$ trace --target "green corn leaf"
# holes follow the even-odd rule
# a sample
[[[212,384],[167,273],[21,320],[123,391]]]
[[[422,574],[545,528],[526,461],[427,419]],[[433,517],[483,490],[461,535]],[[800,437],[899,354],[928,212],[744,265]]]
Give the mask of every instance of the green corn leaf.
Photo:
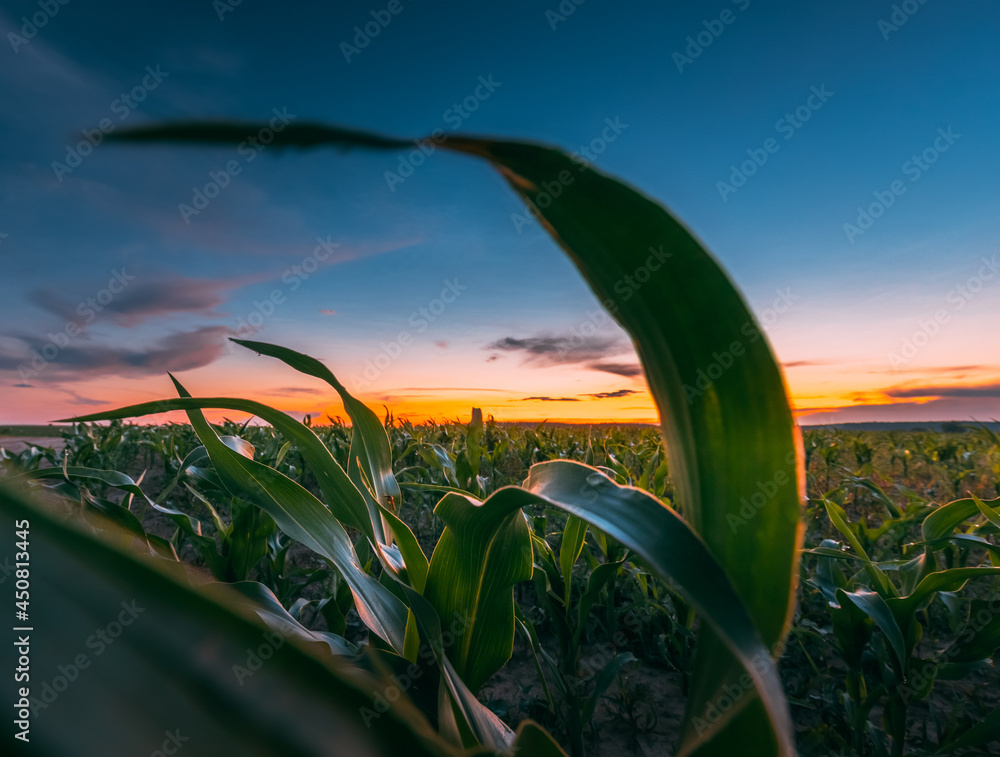
[[[720,267],[688,230],[659,203],[559,149],[530,143],[451,136],[440,147],[487,159],[530,208],[530,212],[570,256],[604,306],[632,336],[661,419],[678,505],[719,561],[769,649],[779,651],[791,617],[801,536],[800,519],[804,482],[797,437],[780,370],[754,316]],[[692,717],[710,705],[718,690],[743,675],[744,662],[731,655],[731,646],[710,627],[702,631],[681,753],[724,754],[749,742],[790,755],[793,747],[786,720],[773,720],[778,711],[750,704],[749,714],[726,726],[726,740],[711,741],[720,731],[694,735]],[[326,145],[392,149],[428,141],[398,140],[336,127],[297,122],[276,133],[273,145],[307,147]],[[191,123],[117,131],[109,140],[140,142],[164,141],[240,144],[251,125]],[[767,492],[759,509],[750,505],[755,495]]]
[[[1000,740],[1000,708],[997,708],[977,723],[937,751],[936,754],[944,754],[960,749],[982,746]]]
[[[225,584],[210,584],[203,587],[205,594],[210,597],[229,598],[231,603],[236,602],[255,614],[272,630],[286,638],[294,637],[305,642],[319,645],[334,655],[352,657],[358,657],[361,653],[358,647],[335,633],[313,631],[305,627],[288,612],[269,588],[252,580]],[[241,603],[233,593],[245,599]]]
[[[549,733],[532,721],[528,720],[520,723],[512,749],[513,754],[534,757],[567,757],[567,755]]]
[[[731,657],[741,663],[740,677],[749,676],[780,738],[790,737],[790,720],[781,685],[769,651],[727,575],[702,539],[674,511],[646,492],[617,484],[595,469],[579,463],[560,460],[533,465],[524,486],[526,493],[578,516],[635,552],[664,579],[674,582],[683,598],[694,606],[723,645],[714,659],[724,663]],[[795,752],[791,743],[780,746],[790,754]],[[728,665],[720,665],[719,672],[724,674]],[[725,716],[715,726],[724,726]]]
[[[982,600],[973,600],[969,613],[969,622],[967,628],[952,645],[941,654],[941,658],[951,663],[968,663],[986,659],[992,657],[995,651],[1000,648],[1000,612],[996,612],[991,606],[996,603]]]
[[[980,513],[994,526],[1000,529],[1000,513],[979,499],[976,495],[972,494],[971,497]]]
[[[937,591],[959,591],[968,580],[978,578],[1000,575],[1000,567],[968,567],[966,568],[956,568],[933,572],[924,577],[912,593],[904,597],[887,599],[887,603],[902,625],[906,625],[905,619],[909,617],[926,602],[930,600]]]
[[[354,595],[356,610],[367,627],[390,644],[399,655],[403,653],[407,611],[405,605],[377,581],[366,573],[343,526],[330,511],[306,489],[272,468],[239,455],[219,440],[218,436],[199,410],[187,410],[188,417],[224,483],[231,493],[253,503],[271,516],[284,533],[326,558],[338,568]],[[180,394],[187,395],[186,390],[174,379]]]
[[[570,514],[567,518],[560,548],[559,559],[564,588],[564,606],[569,608],[572,589],[572,570],[583,548],[588,527],[588,523]]]
[[[936,509],[925,518],[922,524],[922,533],[924,541],[933,542],[950,537],[955,529],[964,521],[982,513],[976,500],[969,498],[951,502]],[[982,504],[995,511],[1000,505],[1000,498],[983,502]]]
[[[255,401],[225,398],[200,398],[180,397],[133,405],[113,410],[67,419],[72,422],[85,422],[133,418],[175,410],[226,409],[245,412],[258,417],[270,424],[287,438],[295,442],[312,472],[330,508],[339,520],[365,533],[370,539],[374,539],[369,512],[360,493],[327,448],[311,429],[282,412]],[[238,437],[220,437],[228,445],[245,456],[252,458],[254,449],[241,440],[243,447],[235,442]]]
[[[847,523],[844,510],[838,505],[830,500],[824,498],[824,504],[829,517],[836,528],[846,537],[852,548],[861,560],[876,590],[885,597],[891,597],[896,595],[895,588],[882,571],[873,563],[856,536]]]
[[[391,447],[383,423],[372,410],[352,396],[328,368],[316,359],[283,347],[255,341],[233,339],[232,341],[257,352],[280,360],[298,371],[325,381],[337,391],[353,424],[348,473],[355,485],[369,502],[369,509],[376,534],[384,545],[388,543],[382,530],[377,503],[394,511],[401,499],[401,492],[392,471]],[[371,484],[377,502],[372,502],[368,488],[362,484],[365,479]]]
[[[228,543],[228,581],[245,581],[254,567],[267,552],[267,538],[276,531],[275,521],[264,511],[250,504],[243,502],[238,496],[232,499],[232,525]]]
[[[376,503],[369,497],[367,501],[327,448],[312,429],[282,412],[255,401],[226,398],[197,398],[181,397],[136,405],[70,419],[77,422],[131,418],[173,410],[212,409],[220,408],[243,411],[256,416],[269,423],[291,441],[295,442],[307,465],[314,474],[325,499],[334,515],[343,522],[363,532],[376,549],[383,564],[394,573],[405,572],[402,559],[380,540],[385,537],[380,529],[376,537],[376,527],[381,525],[379,514],[372,518],[371,511],[380,512],[381,505]],[[396,518],[397,539],[401,544],[416,541],[408,527]],[[246,449],[237,443],[247,444],[236,437],[221,437],[232,447],[246,456]],[[415,563],[413,568],[420,572],[427,572]],[[254,454],[251,446],[249,456]]]
[[[143,559],[50,514],[0,486],[0,537],[13,544],[15,523],[29,523],[32,562],[31,645],[33,650],[30,698],[37,701],[30,734],[33,753],[85,757],[153,753],[164,740],[164,731],[179,732],[196,754],[280,754],[317,757],[333,754],[394,757],[399,754],[459,756],[436,736],[427,721],[407,702],[397,701],[374,722],[366,720],[363,709],[374,712],[378,682],[361,673],[317,658],[294,638],[275,635],[225,597],[224,587],[213,601],[163,570],[168,563]],[[43,702],[44,685],[65,674],[67,663],[76,664],[82,653],[88,664],[51,705]],[[123,618],[128,621],[119,636],[98,651],[84,642],[98,630]],[[270,657],[252,672],[248,667],[248,653],[265,647]]]
[[[405,584],[400,584],[400,588],[406,597],[420,631],[421,638],[429,645],[441,673],[441,685],[439,689],[439,727],[443,734],[448,734],[456,745],[471,747],[479,745],[498,752],[505,752],[513,744],[514,734],[496,715],[477,700],[451,662],[452,649],[459,644],[469,631],[468,624],[471,618],[460,616],[447,617],[448,631],[443,630],[441,619],[430,601]],[[446,643],[445,632],[451,634],[450,644]]]
[[[153,503],[131,477],[116,471],[111,471],[75,466],[65,466],[58,468],[45,468],[10,477],[7,479],[12,485],[24,480],[63,479],[81,478],[98,481],[112,487],[138,496],[148,503]]]
[[[470,690],[475,692],[509,659],[512,652],[514,631],[513,586],[519,582],[529,580],[532,574],[532,548],[527,522],[520,509],[523,501],[513,494],[518,489],[502,489],[483,502],[467,496],[451,493],[444,496],[435,508],[435,513],[446,526],[431,556],[424,594],[442,619],[461,618],[469,625],[461,639],[450,650],[449,659]]]
[[[948,539],[953,543],[967,547],[971,545],[983,548],[990,552],[995,566],[1000,558],[1000,545],[996,545],[989,541],[983,537],[972,534],[957,534]]]
[[[891,610],[884,600],[878,593],[863,588],[850,592],[838,588],[837,597],[842,607],[845,602],[851,602],[872,619],[884,634],[895,654],[899,669],[904,677],[908,674],[909,650],[899,625]]]
[[[592,570],[586,589],[581,596],[578,605],[577,624],[572,641],[572,648],[579,648],[580,639],[587,626],[587,620],[603,589],[613,582],[625,559],[610,563],[602,563]]]
[[[581,711],[581,723],[588,723],[592,718],[598,702],[626,665],[638,660],[631,652],[624,652],[618,654],[602,668],[594,680],[594,689],[585,701]]]
[[[72,479],[81,479],[95,481],[140,497],[144,502],[159,510],[163,510],[150,500],[132,478],[122,473],[79,466],[69,466],[65,457],[63,466],[59,467],[39,469],[6,478],[10,486],[18,486],[33,480],[39,481],[56,479],[65,481],[74,487],[73,491],[88,508],[84,513],[85,517],[92,512],[113,523],[147,544],[153,552],[178,558],[172,546],[145,531],[140,520],[130,509],[127,502],[120,504],[98,497],[76,487]],[[184,518],[195,523],[194,519],[179,514]],[[207,561],[213,566],[210,554]]]
[[[847,601],[841,603],[839,607],[832,605],[830,609],[833,630],[847,665],[856,673],[861,671],[863,655],[872,635],[872,631],[874,624],[869,615],[854,602]],[[838,589],[838,594],[844,590]]]

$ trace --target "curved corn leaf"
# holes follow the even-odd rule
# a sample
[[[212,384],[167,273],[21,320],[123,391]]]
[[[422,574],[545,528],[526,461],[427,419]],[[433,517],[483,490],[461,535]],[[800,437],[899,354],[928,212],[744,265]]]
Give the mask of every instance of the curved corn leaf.
[[[935,754],[943,754],[960,749],[986,745],[992,742],[1000,741],[1000,708],[997,708],[977,723],[963,732],[954,740],[943,746]]]
[[[847,601],[851,602],[872,619],[884,634],[895,654],[898,666],[904,678],[907,674],[910,654],[903,633],[895,617],[883,598],[876,592],[864,589],[849,592],[839,588],[836,593],[841,606]]]
[[[226,409],[245,412],[258,417],[270,424],[288,439],[294,441],[314,475],[327,503],[338,519],[366,534],[370,539],[374,539],[369,514],[361,495],[333,456],[312,429],[280,411],[255,401],[229,398],[202,398],[180,397],[138,404],[112,410],[66,419],[67,422],[86,422],[132,418],[175,410]],[[254,450],[233,447],[232,437],[219,437],[231,447],[252,459]]]
[[[471,691],[476,691],[509,660],[513,649],[514,623],[513,585],[530,579],[532,574],[532,550],[527,522],[521,510],[524,501],[509,493],[518,489],[502,489],[483,502],[452,492],[443,497],[433,511],[446,526],[431,556],[424,594],[441,619],[461,618],[467,630],[449,651],[448,656],[458,673]]]
[[[1000,646],[1000,612],[996,612],[991,606],[997,601],[973,600],[971,604],[968,627],[951,646],[942,653],[941,658],[951,663],[969,663],[990,658]]]
[[[549,733],[532,721],[528,720],[522,722],[518,728],[512,751],[515,755],[529,755],[533,757],[567,757],[567,755]]]
[[[994,509],[986,504],[975,495],[971,493],[971,497],[980,513],[994,526],[1000,529],[1000,514]]]
[[[450,136],[440,147],[487,159],[528,204],[532,213],[569,255],[605,307],[632,336],[660,414],[674,484],[681,509],[718,558],[770,650],[778,651],[790,622],[801,537],[800,516],[804,478],[799,445],[780,370],[755,318],[721,268],[689,231],[658,202],[559,149],[530,143]],[[710,705],[718,690],[742,675],[743,663],[730,656],[728,643],[701,630],[702,643],[696,661],[681,753],[707,745],[720,729],[693,734],[693,717]],[[310,147],[322,144],[352,147],[398,148],[427,141],[398,140],[341,128],[298,122],[275,134],[274,146]],[[711,743],[702,753],[718,755],[752,742],[788,755],[793,752],[791,732],[775,733],[779,722],[768,719],[756,703],[750,703],[750,714],[726,726],[726,739]],[[190,123],[117,131],[109,140],[194,142],[240,144],[251,125]],[[746,504],[757,492],[767,493],[764,504],[747,518]],[[649,283],[631,286],[640,270]]]
[[[212,409],[229,409],[250,413],[269,423],[289,440],[295,442],[307,465],[314,474],[325,500],[336,517],[344,523],[361,531],[376,549],[384,566],[407,579],[408,569],[426,574],[426,558],[419,564],[421,557],[414,554],[414,562],[404,569],[405,555],[401,558],[393,547],[387,546],[376,537],[376,526],[382,522],[379,516],[372,517],[370,507],[377,512],[381,512],[372,499],[364,497],[327,448],[312,429],[280,411],[255,401],[229,398],[198,398],[180,397],[135,405],[74,418],[72,422],[82,422],[131,418],[173,410]],[[400,545],[415,542],[415,537],[405,524],[395,519],[394,533]]]
[[[982,513],[974,498],[957,500],[941,506],[928,515],[922,523],[922,536],[925,541],[932,542],[950,537],[955,529],[964,521]],[[995,510],[1000,506],[1000,498],[984,501],[983,505]]]
[[[272,468],[239,455],[224,444],[199,410],[188,410],[187,415],[200,440],[205,446],[220,477],[231,493],[259,507],[271,516],[284,533],[326,558],[336,566],[350,588],[355,600],[355,607],[363,623],[376,634],[389,643],[398,654],[403,653],[407,611],[404,604],[364,570],[344,528],[332,513],[308,490]],[[187,395],[186,390],[174,379],[180,394]]]
[[[32,672],[29,697],[35,710],[30,733],[32,752],[77,757],[153,753],[164,740],[165,731],[179,732],[191,754],[216,754],[391,757],[403,753],[426,757],[458,754],[438,739],[425,719],[408,703],[397,702],[374,723],[367,721],[362,709],[374,712],[378,683],[364,674],[316,658],[293,639],[277,638],[222,595],[213,602],[162,569],[171,563],[142,559],[50,514],[0,486],[0,534],[6,543],[13,543],[12,525],[28,521],[32,556]],[[53,703],[45,694],[46,687],[84,656],[88,664]],[[97,647],[84,644],[100,628],[123,619],[128,621],[113,643]],[[247,659],[263,647],[268,658],[258,666]],[[95,728],[95,723],[108,724],[108,713],[114,713],[114,727]]]
[[[560,547],[559,560],[564,587],[564,604],[567,608],[570,603],[572,584],[572,570],[583,548],[588,527],[588,523],[570,514],[567,518]]]
[[[731,657],[741,663],[740,676],[749,674],[779,735],[790,735],[790,719],[780,682],[768,649],[728,577],[705,543],[679,515],[647,492],[615,483],[600,471],[580,463],[558,459],[532,466],[523,489],[503,489],[497,492],[522,492],[530,497],[519,498],[524,505],[539,501],[558,507],[584,520],[637,553],[663,578],[675,583],[678,591],[702,616],[704,623],[713,629],[715,637],[723,643],[721,659]],[[789,743],[780,747],[791,754],[795,748]]]
[[[269,588],[258,582],[250,581],[240,581],[235,583],[219,584],[209,584],[201,588],[208,596],[228,597],[231,603],[236,602],[255,614],[272,630],[286,638],[294,637],[305,642],[319,644],[334,655],[358,657],[361,653],[357,646],[335,633],[313,631],[305,627],[288,612]],[[243,598],[242,603],[237,597]]]
[[[374,502],[394,511],[400,501],[401,493],[392,471],[391,448],[383,423],[373,411],[351,395],[328,368],[316,359],[280,346],[248,340],[232,339],[232,341],[260,354],[276,358],[302,373],[321,379],[331,385],[339,394],[353,425],[348,473],[354,483],[369,502],[371,518],[382,543],[387,543],[381,527],[378,509]],[[369,492],[366,483],[370,484],[374,492]],[[376,502],[370,501],[373,493]]]
[[[465,625],[468,621],[466,617],[452,618],[448,633],[452,634],[451,644],[446,643],[440,617],[429,601],[404,583],[399,585],[408,601],[423,640],[430,646],[441,673],[441,684],[439,688],[439,728],[457,745],[468,747],[482,746],[500,752],[506,751],[514,741],[514,733],[496,715],[477,700],[453,666],[449,658],[450,650],[459,643],[468,629]]]
[[[887,598],[886,602],[898,619],[906,618],[918,609],[924,602],[929,601],[936,592],[943,591],[958,591],[969,579],[1000,575],[1000,567],[968,567],[966,568],[956,568],[933,572],[923,578],[912,593],[904,597]]]
[[[618,654],[602,668],[594,680],[594,689],[587,698],[581,710],[580,723],[590,723],[598,702],[625,666],[639,660],[630,652],[623,652]]]
[[[601,563],[591,571],[588,581],[586,590],[582,593],[578,603],[577,624],[571,642],[572,648],[578,649],[583,634],[586,629],[589,615],[600,596],[601,591],[612,582],[623,565],[625,558],[619,561],[608,563]]]
[[[885,597],[891,597],[897,594],[894,586],[880,568],[873,563],[861,544],[856,535],[846,522],[845,511],[840,506],[828,499],[824,499],[824,504],[829,518],[836,528],[846,537],[852,548],[863,563],[866,571],[878,592]]]

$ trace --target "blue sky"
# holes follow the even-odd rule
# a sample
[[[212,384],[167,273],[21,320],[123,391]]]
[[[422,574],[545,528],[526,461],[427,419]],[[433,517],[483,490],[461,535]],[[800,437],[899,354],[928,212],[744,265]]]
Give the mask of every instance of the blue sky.
[[[400,184],[385,179],[400,166],[399,154],[127,146],[100,144],[68,173],[67,151],[104,122],[118,130],[156,121],[205,118],[266,121],[278,113],[414,137],[441,129],[536,139],[578,149],[598,139],[595,162],[671,206],[722,261],[759,315],[786,370],[794,403],[809,420],[1000,418],[1000,377],[995,326],[1000,310],[1000,274],[987,264],[999,253],[996,190],[1000,8],[987,1],[834,4],[587,2],[475,4],[438,0],[332,4],[90,3],[72,0],[65,5],[0,3],[0,87],[5,103],[0,160],[0,350],[1,422],[41,422],[84,410],[79,405],[115,405],[171,394],[165,371],[173,370],[195,390],[250,394],[295,412],[324,412],[332,401],[323,391],[225,346],[225,337],[253,318],[254,336],[321,356],[364,397],[421,416],[452,414],[474,403],[501,418],[646,418],[655,415],[640,375],[591,367],[636,363],[624,334],[604,322],[584,351],[545,351],[593,317],[597,303],[566,258],[535,224],[516,228],[520,203],[487,166],[438,151]],[[203,211],[185,218],[181,209],[233,160],[240,169]],[[79,308],[114,281],[116,271],[131,278],[88,323]],[[893,203],[859,235],[858,210],[889,196]],[[439,299],[450,281],[459,291],[432,321],[418,314]],[[380,27],[365,47],[343,53],[366,24]],[[786,311],[770,319],[768,308],[784,292],[796,299]],[[756,156],[741,187],[733,172]],[[45,23],[34,36],[24,22],[39,14]],[[83,328],[62,341],[71,323]]]

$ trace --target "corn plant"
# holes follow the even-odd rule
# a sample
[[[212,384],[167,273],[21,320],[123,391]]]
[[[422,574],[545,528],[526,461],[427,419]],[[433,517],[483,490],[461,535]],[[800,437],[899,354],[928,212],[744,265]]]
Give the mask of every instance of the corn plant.
[[[252,693],[227,699],[249,730],[277,748],[279,720],[289,734],[287,748],[303,753],[351,753],[344,735],[380,754],[388,745],[413,750],[404,732],[417,733],[419,749],[441,752],[481,748],[543,755],[558,749],[544,732],[528,723],[515,734],[474,698],[474,692],[510,657],[515,625],[513,586],[532,577],[534,548],[524,508],[554,507],[616,540],[676,588],[701,619],[678,755],[730,754],[752,743],[758,755],[795,753],[788,710],[773,661],[788,629],[796,584],[803,477],[797,437],[779,369],[754,317],[718,264],[661,204],[560,150],[530,143],[454,136],[440,146],[491,163],[574,262],[602,303],[632,337],[660,415],[677,509],[586,464],[557,460],[535,464],[522,485],[499,488],[483,500],[475,461],[478,431],[467,433],[464,465],[455,465],[455,491],[446,492],[434,509],[445,528],[428,561],[398,512],[402,497],[383,420],[352,396],[322,362],[280,346],[237,340],[240,344],[333,386],[353,424],[346,471],[310,427],[255,401],[226,398],[191,398],[175,379],[179,396],[74,420],[112,420],[184,409],[227,494],[266,513],[282,533],[320,555],[348,586],[378,671],[416,665],[435,682],[392,707],[393,719],[369,733],[355,733],[358,717],[373,700],[371,678],[341,660],[339,672],[296,651],[277,656],[267,669],[268,685],[292,694],[270,713]],[[133,558],[93,540],[74,540],[69,528],[37,515],[40,538],[62,545],[84,569],[68,579],[84,604],[114,584],[160,599],[164,629],[182,624],[189,632],[171,637],[172,669],[154,673],[159,647],[144,646],[142,673],[149,685],[211,674],[211,661],[198,656],[191,642],[205,643],[207,626],[191,618],[193,606],[212,619],[224,650],[240,649],[249,628],[227,610],[159,579],[151,566],[110,577],[99,565],[103,553],[120,567]],[[320,499],[297,481],[225,443],[201,413],[208,408],[245,412],[259,417],[296,446],[319,489]],[[315,124],[292,124],[275,136],[275,145],[410,149],[428,140],[400,140]],[[238,144],[256,126],[245,124],[188,124],[116,132],[117,140]],[[660,273],[627,300],[616,300],[615,283],[643,268]],[[525,435],[526,464],[554,443],[541,427]],[[118,737],[115,752],[139,750],[142,718]],[[708,386],[697,378],[722,355],[730,358]],[[3,510],[18,517],[33,512],[15,498],[4,497]],[[448,644],[446,625],[457,617],[463,630]],[[304,686],[301,674],[310,664],[325,670]],[[86,746],[59,741],[64,753],[85,753]],[[333,653],[347,641],[337,638],[324,645]],[[555,181],[564,187],[555,200],[547,190]],[[278,621],[256,603],[258,617]],[[194,720],[208,728],[209,712]],[[233,687],[215,683],[219,695]],[[159,707],[175,704],[167,693]],[[361,534],[356,544],[347,529]]]
[[[920,619],[937,598],[952,604],[958,600],[957,593],[972,579],[992,579],[1000,574],[1000,549],[987,539],[1000,525],[999,499],[985,502],[973,496],[933,509],[921,522],[920,553],[908,560],[873,561],[859,537],[867,531],[863,524],[848,522],[844,510],[834,501],[824,500],[831,523],[848,540],[849,551],[833,540],[824,540],[820,546],[807,552],[818,556],[812,583],[828,601],[833,634],[846,671],[847,714],[854,740],[853,749],[857,755],[880,753],[877,735],[868,726],[872,709],[882,706],[884,731],[890,737],[892,757],[904,755],[908,727],[907,710],[912,701],[927,698],[937,678],[964,676],[973,667],[987,664],[1000,643],[1000,601],[975,603],[971,621],[952,645],[924,659],[917,652],[925,631]],[[972,545],[985,549],[986,563],[941,567],[943,552]],[[988,716],[976,738],[967,734],[946,745],[949,749],[986,744],[997,736],[990,724],[1000,716]],[[967,520],[982,520],[959,530]]]

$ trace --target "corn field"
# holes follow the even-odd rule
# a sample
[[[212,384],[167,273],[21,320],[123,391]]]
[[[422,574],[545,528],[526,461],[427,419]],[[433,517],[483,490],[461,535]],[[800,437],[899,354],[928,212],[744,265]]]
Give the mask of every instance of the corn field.
[[[558,149],[531,143],[455,136],[441,147],[491,164],[569,256],[600,301],[632,338],[660,415],[661,428],[587,429],[503,426],[474,409],[458,423],[416,426],[376,413],[352,395],[321,358],[260,341],[233,341],[338,393],[350,423],[302,422],[251,399],[194,396],[173,376],[177,397],[74,418],[62,454],[41,448],[5,455],[0,507],[30,557],[32,644],[53,651],[51,671],[38,664],[29,693],[12,697],[46,725],[33,745],[45,754],[130,754],[150,752],[163,734],[184,734],[189,754],[571,754],[780,755],[990,753],[1000,735],[993,658],[1000,643],[1000,510],[1000,443],[989,428],[954,434],[798,431],[779,368],[766,339],[744,339],[755,318],[725,272],[687,229],[655,200]],[[191,123],[118,131],[108,141],[238,144],[254,125]],[[275,146],[397,148],[424,143],[298,122],[276,135]],[[670,253],[664,273],[626,299],[615,299],[616,283],[637,270],[659,245]],[[705,388],[691,393],[694,376],[727,349],[740,357]],[[125,424],[169,411],[185,411],[189,423],[157,427]],[[208,409],[253,416],[255,424],[209,424]],[[550,181],[569,172],[558,201],[543,200]],[[87,723],[101,743],[82,744],[75,735]],[[77,649],[96,626],[98,643]]]

